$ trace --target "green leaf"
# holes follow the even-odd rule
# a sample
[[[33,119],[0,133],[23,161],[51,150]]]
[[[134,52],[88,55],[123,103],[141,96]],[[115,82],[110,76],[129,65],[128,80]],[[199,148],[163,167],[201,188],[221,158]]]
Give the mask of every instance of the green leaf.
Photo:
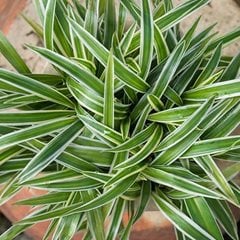
[[[152,135],[148,140],[141,150],[125,161],[114,167],[117,168],[128,168],[132,166],[134,166],[141,162],[142,162],[148,158],[149,156],[155,149],[161,139],[163,134],[163,130],[162,127],[158,126],[157,125]]]
[[[93,90],[99,95],[101,96],[103,95],[104,87],[103,83],[95,76],[88,71],[81,67],[77,64],[65,57],[61,55],[51,51],[50,50],[38,47],[31,47],[33,46],[29,47],[34,51],[42,56],[52,63],[54,65],[63,71],[68,74],[81,84],[83,84]]]
[[[47,3],[46,10],[45,8],[44,25],[44,41],[45,47],[51,50],[53,50],[53,46],[54,30],[54,20],[55,16],[56,0],[49,0]]]
[[[67,126],[76,120],[76,118],[64,118],[66,119],[61,119],[61,121],[57,120],[51,121],[34,126],[33,126],[15,131],[8,134],[6,134],[0,137],[0,149],[3,149],[10,146],[16,145],[20,143],[28,141],[28,140],[36,138],[41,136],[48,135],[52,132],[55,132]]]
[[[219,115],[222,117],[218,117],[217,120],[214,125],[213,125],[203,134],[203,138],[205,139],[210,138],[215,138],[222,137],[228,135],[239,125],[240,117],[240,107],[239,100],[237,99],[232,103],[236,103],[234,104],[230,104],[230,107],[226,107],[226,109],[224,109],[229,111],[224,111],[223,114]],[[236,104],[237,102],[237,106]]]
[[[17,52],[15,49],[3,34],[0,30],[0,51],[3,55],[16,70],[20,73],[31,73],[31,72],[26,64],[19,54]]]
[[[30,217],[26,218],[20,222],[18,223],[20,224],[24,224],[36,222],[43,221],[47,219],[51,219],[56,218],[61,216],[65,216],[85,211],[88,211],[102,206],[110,202],[114,199],[118,198],[120,196],[129,189],[129,188],[135,181],[137,177],[138,176],[134,175],[125,180],[124,179],[124,184],[121,182],[115,186],[109,189],[105,192],[92,200],[86,203],[77,203],[67,207],[60,208],[56,210],[49,211],[48,213],[44,214],[39,214],[38,216],[34,217]]]
[[[115,2],[110,0],[107,0],[106,3],[105,7],[104,20],[104,25],[105,23],[104,30],[104,45],[109,49],[112,43],[111,41],[114,33],[116,30],[116,15],[115,6]]]
[[[200,85],[213,74],[219,63],[221,55],[222,46],[223,45],[219,44],[209,61],[195,82],[194,87],[196,87]]]
[[[35,176],[48,165],[60,155],[65,149],[78,135],[82,130],[83,126],[81,122],[77,121],[63,131],[49,142],[29,163],[20,173],[19,176],[20,182],[22,182],[26,181]]]
[[[87,212],[86,214],[90,231],[94,239],[104,240],[105,239],[104,224],[104,220],[102,210],[101,208],[97,208]],[[94,191],[88,190],[90,191],[82,192],[81,195],[84,202],[88,202],[95,199],[97,196],[97,195],[96,191]]]
[[[153,198],[157,206],[166,217],[173,223],[176,228],[192,239],[212,240],[216,239],[212,236],[186,215],[175,206],[162,198],[155,193],[153,193]]]
[[[207,98],[212,97],[216,97],[216,99],[223,99],[235,97],[239,97],[240,95],[240,79],[235,79],[237,80],[231,80],[223,82],[216,83],[209,85],[200,87],[187,91],[183,94],[183,98],[186,100],[195,101],[202,101]]]
[[[27,199],[21,200],[15,203],[15,204],[20,205],[28,205],[32,206],[45,205],[59,203],[67,201],[67,200],[69,197],[69,193],[66,193],[59,192],[55,193],[49,193],[45,195],[45,194],[41,196],[34,197]]]
[[[126,22],[127,10],[123,4],[124,3],[120,2],[118,13],[117,29],[117,35],[119,39],[121,39],[124,31]]]
[[[21,14],[21,15],[25,21],[29,24],[36,34],[42,39],[43,37],[43,31],[42,27],[39,23],[34,20],[23,14]],[[35,2],[37,2],[36,0]]]
[[[194,0],[192,1],[186,1],[186,2],[171,10],[159,18],[155,20],[155,24],[159,27],[160,30],[165,31],[169,29],[181,21],[190,14],[199,8],[205,5],[210,1],[206,0]]]
[[[120,145],[110,149],[109,151],[114,151],[112,152],[119,151],[125,151],[130,150],[136,147],[137,147],[143,143],[153,134],[154,130],[156,127],[156,125],[152,124],[150,126],[138,133],[134,136],[121,144]]]
[[[214,199],[211,199],[207,198],[206,200],[209,206],[216,217],[218,221],[227,233],[235,240],[239,239],[238,238],[237,227],[236,221],[227,203],[226,202]]]
[[[221,43],[222,43],[224,47],[225,46],[237,40],[240,36],[240,28],[236,28],[236,29],[224,35],[217,38],[211,42],[211,45],[210,43],[207,49],[207,52],[209,52],[213,50]]]
[[[107,64],[107,60],[109,55],[109,51],[99,42],[85,30],[78,24],[73,21],[74,20],[69,20],[75,32],[78,36],[83,42],[89,50],[102,64],[106,66]],[[147,83],[146,83],[138,76],[130,70],[122,63],[116,58],[114,58],[115,72],[116,76],[128,86],[139,92],[145,92],[148,88],[149,87]]]
[[[141,13],[141,32],[140,53],[140,61],[139,59],[141,71],[140,75],[144,80],[147,77],[151,66],[152,57],[153,53],[154,33],[154,28],[153,19],[151,11],[150,2],[147,0],[142,0]]]
[[[232,136],[228,137],[216,138],[198,141],[191,146],[183,155],[181,158],[190,158],[194,157],[207,155],[211,154],[221,154],[221,153],[230,151],[235,149],[239,149],[240,147],[240,137],[238,136]]]
[[[240,51],[239,54],[234,57],[225,70],[220,78],[220,81],[225,81],[237,78],[238,72],[239,74],[240,66]]]
[[[184,200],[188,211],[190,215],[194,222],[195,222],[201,227],[204,229],[212,236],[217,240],[223,240],[223,235],[222,237],[221,231],[216,221],[214,216],[205,199],[201,197],[197,197],[199,198],[192,198],[186,199]]]
[[[160,111],[156,113],[150,114],[148,118],[149,121],[164,123],[172,123],[185,121],[187,119],[199,108],[199,105],[195,104],[191,104],[193,105],[187,105],[180,107],[167,109],[167,110]]]
[[[154,43],[155,49],[157,56],[158,63],[159,63],[163,60],[168,57],[169,53],[169,50],[165,39],[161,31],[155,23],[154,26]]]
[[[136,174],[140,172],[145,168],[146,168],[146,165],[140,164],[136,164],[133,166],[129,166],[129,168],[120,169],[119,171],[109,179],[108,180],[105,184],[104,187],[114,186],[116,184],[126,179],[131,176]]]
[[[68,107],[73,108],[73,104],[68,98],[58,91],[45,84],[41,83],[38,81],[22,75],[8,71],[9,70],[0,69],[0,81],[2,81],[12,85],[25,91],[31,94],[33,94],[42,98]]]
[[[95,92],[84,86],[77,83],[74,79],[70,78],[67,79],[67,84],[68,88],[71,93],[82,107],[84,107],[90,111],[99,115],[103,118],[104,104],[104,98],[95,94]],[[114,102],[114,115],[115,119],[123,119],[125,118],[128,111],[129,105],[125,105],[120,103]]]
[[[154,95],[153,94],[149,94],[147,97],[148,101],[152,108],[156,111],[162,111],[160,110],[164,109],[164,105],[161,100]],[[148,119],[149,121],[149,118]]]
[[[4,113],[0,112],[0,124],[8,126],[12,125],[17,126],[29,125],[56,119],[61,118],[62,118],[74,115],[74,111],[62,110],[48,110],[42,111],[26,111],[8,112]]]
[[[107,126],[114,129],[114,66],[113,55],[111,51],[110,53],[106,70],[105,84],[104,91],[104,100],[103,119],[103,123]]]
[[[169,86],[166,89],[165,93],[164,94],[170,101],[179,106],[184,104],[183,103],[183,102],[180,96],[174,89]]]
[[[199,107],[200,108],[193,113],[187,120],[174,131],[168,135],[167,136],[167,137],[163,139],[157,148],[156,151],[161,151],[166,150],[175,145],[187,136],[193,131],[195,130],[206,116],[206,115],[212,106],[214,100],[215,99],[211,98]]]
[[[116,203],[112,213],[111,216],[111,221],[108,228],[106,240],[109,240],[116,239],[117,235],[119,231],[120,226],[122,219],[125,208],[125,205],[126,201],[121,198],[119,198]]]
[[[132,24],[129,28],[125,33],[124,36],[121,41],[120,44],[121,50],[122,48],[123,55],[126,55],[128,51],[130,46],[132,43],[134,39],[134,35],[136,30],[137,25],[136,24]]]
[[[238,204],[238,201],[226,178],[225,178],[223,174],[212,158],[210,156],[206,155],[206,156],[195,158],[196,163],[206,172],[208,176],[215,184],[226,196],[229,200],[230,199]]]
[[[170,81],[171,81],[183,56],[184,50],[184,43],[182,43],[172,52],[162,70],[155,84],[151,90],[151,94],[155,95],[156,97],[161,98],[166,90]],[[150,93],[146,93],[141,99],[132,111],[131,116],[134,119],[136,119],[142,111],[143,109],[146,105],[148,101],[147,100],[147,95]]]
[[[97,121],[89,116],[89,117],[81,115],[80,117],[79,115],[80,120],[83,122],[85,126],[95,133],[99,134],[99,135],[115,144],[119,144],[123,142],[122,135],[116,131]]]
[[[191,194],[193,196],[200,196],[212,198],[219,198],[221,195],[218,193],[191,180],[179,175],[175,173],[174,168],[172,172],[166,171],[165,171],[163,167],[162,171],[160,167],[156,168],[149,167],[143,170],[143,175],[148,179],[156,183],[167,186],[173,189],[174,189]]]

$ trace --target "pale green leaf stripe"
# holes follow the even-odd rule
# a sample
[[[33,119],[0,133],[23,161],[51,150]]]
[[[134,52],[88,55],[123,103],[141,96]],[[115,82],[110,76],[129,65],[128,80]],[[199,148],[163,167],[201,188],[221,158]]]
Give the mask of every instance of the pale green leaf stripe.
[[[175,145],[183,139],[185,138],[192,132],[196,129],[203,120],[210,109],[214,101],[213,97],[199,107],[199,109],[194,112],[194,114],[190,117],[181,125],[174,131],[171,133],[165,138],[163,140],[159,145],[155,151],[159,151],[166,150]]]
[[[28,205],[30,206],[45,205],[57,203],[66,202],[69,197],[69,193],[57,192],[55,193],[49,193],[45,195],[34,197],[27,199],[21,200],[15,203],[17,205]]]
[[[188,1],[183,4],[182,4],[176,8],[173,9],[159,18],[155,20],[155,24],[159,27],[160,30],[164,31],[170,28],[175,25],[179,22],[181,21],[190,14],[201,7],[205,5],[210,1],[208,0],[194,0],[192,1]]]
[[[64,119],[51,121],[34,126],[33,126],[16,131],[6,134],[0,137],[0,150],[5,148],[11,146],[36,138],[41,136],[48,135],[52,132],[56,131],[65,127],[72,123],[77,118],[66,118],[68,119]]]
[[[169,109],[165,110],[155,113],[149,115],[148,120],[151,121],[155,122],[166,123],[181,122],[185,120],[189,117],[198,109],[200,105],[194,104],[190,105],[188,105],[180,107],[174,108]]]
[[[104,88],[104,86],[102,82],[95,76],[88,71],[81,67],[77,64],[65,57],[59,54],[44,48],[36,47],[31,46],[30,48],[34,51],[42,56],[52,63],[54,65],[69,75],[82,84],[83,84],[91,89],[93,89],[98,95],[103,96]]]
[[[134,20],[140,24],[140,12],[136,11],[135,7],[134,9],[134,4],[132,0],[128,1],[130,0],[121,0],[121,2],[126,8],[134,19]]]
[[[150,93],[161,99],[169,83],[174,75],[176,70],[180,63],[184,54],[184,43],[182,43],[172,52],[162,70],[152,90],[144,95],[143,96],[139,101],[137,105],[134,108],[131,114],[131,118],[135,120],[142,112],[145,107],[148,103],[147,96]]]
[[[114,199],[118,198],[120,196],[129,189],[136,180],[136,179],[138,175],[134,175],[116,185],[94,199],[86,203],[81,202],[67,207],[63,207],[56,210],[49,211],[49,212],[32,217],[28,217],[18,223],[19,224],[25,224],[30,223],[47,220],[48,219],[52,219],[81,212],[85,212],[102,206],[110,202]]]
[[[223,82],[215,83],[208,86],[204,86],[193,89],[186,92],[182,95],[185,100],[197,101],[201,101],[213,96],[215,96],[217,100],[218,99],[224,99],[234,97],[239,97],[240,95],[240,79],[234,79],[236,80],[231,80]]]
[[[47,100],[63,105],[68,107],[73,108],[73,103],[65,96],[61,93],[47,85],[39,82],[39,81],[30,78],[19,74],[8,71],[9,70],[0,69],[0,81],[2,81],[12,85],[25,91],[40,97]]]
[[[23,182],[35,176],[48,165],[60,155],[65,149],[78,135],[82,130],[83,126],[83,125],[80,121],[76,121],[76,122],[69,126],[58,135],[54,138],[36,155],[20,173],[19,176],[20,182]]]
[[[220,81],[225,81],[229,80],[234,79],[236,78],[239,72],[240,68],[240,53],[239,51],[238,55],[235,56],[224,71],[221,77],[220,76]]]
[[[195,222],[204,229],[212,236],[217,240],[223,240],[223,237],[220,229],[212,212],[207,203],[205,199],[201,197],[197,197],[199,198],[193,198],[185,199],[185,204],[187,208],[187,210],[191,217],[194,221]]]
[[[106,240],[109,240],[116,239],[119,229],[120,225],[122,221],[123,214],[125,209],[126,201],[121,198],[119,198],[116,203],[112,213],[111,216],[111,221],[108,228],[107,233],[107,235]]]
[[[80,86],[76,81],[71,78],[67,78],[67,84],[68,88],[71,93],[76,99],[80,105],[86,108],[90,111],[95,113],[103,117],[104,102],[104,98],[101,97],[95,94],[94,93],[94,92],[87,88],[82,85]],[[114,102],[114,115],[115,119],[122,119],[126,117],[127,111],[129,107],[129,105],[124,105],[120,103]]]
[[[183,103],[183,102],[180,96],[174,89],[169,86],[166,89],[165,94],[164,92],[165,97],[166,97],[172,102],[179,106],[184,104]]]
[[[82,191],[86,191],[91,189],[95,189],[101,187],[103,184],[98,181],[89,178],[84,176],[81,176],[73,178],[65,179],[64,179],[61,181],[52,182],[48,183],[48,182],[40,184],[32,185],[30,186],[51,191],[64,192]]]
[[[107,126],[113,129],[114,129],[114,66],[113,55],[112,51],[111,51],[109,56],[106,71],[105,83],[104,92],[104,99],[103,118],[103,123]]]
[[[147,99],[151,107],[156,111],[157,111],[157,112],[162,110],[163,108],[164,110],[164,105],[161,100],[154,95],[153,94],[149,94],[147,97]]]
[[[7,39],[1,31],[0,32],[0,51],[3,55],[14,68],[20,73],[31,73],[31,72],[28,67],[24,61],[20,56],[15,49]]]
[[[140,145],[148,139],[152,134],[153,133],[156,126],[155,124],[151,124],[150,126],[138,133],[134,136],[121,144],[113,148],[109,149],[109,151],[114,152],[127,151],[132,149]]]
[[[207,198],[206,200],[209,206],[213,212],[218,221],[226,232],[235,240],[237,240],[238,239],[237,226],[234,216],[233,216],[228,204],[226,202],[214,199],[211,199]]]
[[[194,87],[196,87],[200,85],[213,74],[215,70],[219,63],[221,55],[222,46],[223,45],[219,44],[212,56],[195,82]]]
[[[239,99],[235,98],[237,99],[235,99],[227,105],[221,115],[215,120],[217,120],[215,124],[216,125],[211,125],[211,128],[208,128],[206,132],[203,135],[203,139],[212,138],[222,137],[230,134],[235,128],[239,126],[240,118],[240,106]],[[234,104],[238,103],[237,104],[237,105]]]
[[[154,29],[153,18],[149,0],[142,0],[141,15],[141,30],[140,51],[140,65],[141,71],[140,75],[144,80],[147,77],[151,66],[152,56],[153,52],[154,34]]]
[[[144,169],[142,173],[146,178],[156,183],[167,186],[172,188],[183,192],[188,193],[194,196],[202,196],[212,198],[217,198],[221,197],[221,195],[209,189],[208,188],[194,182],[182,176],[179,176],[175,174],[164,171],[164,167],[161,171],[161,168],[156,169],[156,168],[149,167],[145,169]]]
[[[0,124],[9,126],[10,125],[18,126],[21,125],[28,125],[40,122],[42,122],[59,118],[61,118],[74,115],[74,111],[62,110],[41,110],[39,111],[26,111],[10,112],[6,112],[4,113],[0,112]]]
[[[103,41],[105,46],[109,49],[112,43],[113,34],[116,32],[116,24],[117,26],[116,19],[116,12],[115,7],[116,9],[115,1],[107,0],[105,8],[104,19],[104,41]]]
[[[205,155],[207,156],[199,157],[198,157],[194,159],[199,166],[206,172],[209,177],[215,184],[227,197],[229,199],[238,204],[238,201],[234,193],[227,180],[221,171],[216,164],[214,160],[210,155]]]
[[[219,106],[216,105],[213,109],[201,123],[200,122],[199,128],[194,131],[184,139],[176,145],[163,152],[160,153],[152,162],[156,165],[161,164],[161,165],[165,164],[169,164],[174,161],[178,158],[182,156],[184,152],[194,144],[203,133],[203,132],[215,123],[216,121],[229,106],[229,101],[225,102],[225,101],[221,102],[220,102]],[[230,105],[232,101],[231,99],[230,103]]]
[[[198,141],[187,150],[181,157],[182,158],[187,158],[201,156],[212,154],[221,154],[221,153],[240,148],[240,137],[238,136],[231,136],[229,137],[215,138],[206,140]]]
[[[91,35],[84,29],[79,25],[70,19],[71,20],[69,20],[75,32],[78,36],[88,48],[91,53],[104,65],[106,66],[107,64],[107,60],[109,55],[109,51],[102,45]],[[145,92],[149,87],[150,86],[146,83],[138,76],[135,73],[131,71],[122,63],[116,58],[114,58],[115,72],[116,76],[127,85],[135,90],[142,92]]]
[[[210,0],[191,0],[193,1],[188,1],[182,4],[168,12],[154,21],[154,22],[162,32],[163,32],[169,29],[178,23],[183,19],[188,16],[193,12],[203,6],[207,4]],[[140,45],[140,36],[139,32],[137,32],[134,39],[133,43],[130,47],[128,53],[131,53],[132,51],[137,49]]]
[[[39,37],[42,39],[43,39],[43,30],[41,25],[36,21],[22,13],[21,15],[23,18],[34,31],[38,36]]]
[[[47,3],[46,10],[45,8],[44,25],[44,41],[45,47],[51,50],[53,50],[54,45],[53,47],[54,42],[53,37],[54,39],[54,20],[55,16],[56,0],[49,0]]]
[[[152,190],[152,186],[150,181],[143,181],[141,188],[140,201],[139,207],[138,208],[134,217],[134,223],[141,217],[145,210],[145,209],[148,205],[148,203],[150,199]]]
[[[122,135],[118,132],[108,127],[101,123],[100,123],[91,117],[90,116],[86,116],[80,115],[79,117],[82,122],[83,122],[85,126],[95,133],[96,133],[110,141],[116,144],[119,144],[123,142]]]
[[[174,226],[186,235],[192,239],[211,240],[217,240],[212,236],[185,214],[172,204],[171,204],[159,196],[155,193],[153,193],[153,198],[157,206],[161,211],[174,225]]]
[[[161,98],[167,88],[169,83],[174,75],[176,70],[180,63],[184,54],[185,43],[180,43],[172,53],[169,58],[164,67],[158,79],[157,80],[151,93],[155,95],[160,98]]]
[[[72,179],[75,177],[79,177],[80,175],[80,174],[74,171],[67,169],[65,170],[64,170],[56,172],[45,173],[44,175],[37,177],[26,181],[21,185],[30,186],[34,186],[43,185],[44,183],[48,183],[61,182],[67,179]]]
[[[147,158],[155,149],[161,139],[163,134],[163,130],[161,126],[156,126],[156,127],[152,135],[141,150],[125,161],[114,167],[117,168],[128,168],[137,164],[147,159]]]
[[[94,171],[98,170],[98,168],[89,162],[84,160],[78,156],[74,155],[74,154],[67,150],[65,150],[62,154],[58,156],[58,157],[55,161],[60,164],[64,166],[77,172],[88,171]],[[29,142],[31,146],[33,146],[34,148],[31,147],[31,151],[33,151],[37,153],[47,145],[43,143],[38,140],[34,139]],[[28,148],[24,146],[27,150]]]
[[[125,168],[121,170],[120,170],[114,175],[105,183],[104,187],[107,187],[112,186],[126,179],[131,176],[136,174],[140,172],[145,168],[146,168],[146,165],[140,164],[135,165],[133,166],[128,167],[130,168]]]
[[[98,20],[98,14],[99,0],[90,0],[88,3],[88,5],[85,17],[84,26],[85,29],[94,36],[98,35],[97,34]]]
[[[103,211],[101,208],[98,208],[91,211],[88,211],[86,214],[88,225],[89,226],[88,228],[90,232],[92,237],[90,238],[101,240],[105,240],[104,222]],[[85,202],[89,202],[94,199],[98,196],[98,192],[93,190],[89,190],[91,191],[81,192],[82,201]]]
[[[224,47],[225,46],[228,44],[229,44],[234,41],[240,38],[240,29],[239,27],[234,30],[230,32],[225,34],[226,35],[221,36],[211,42],[207,48],[207,52],[209,52],[213,50],[217,47],[217,45],[221,43],[222,43]]]
[[[124,36],[120,42],[120,47],[122,51],[123,55],[127,55],[126,54],[130,45],[134,38],[134,34],[136,30],[137,25],[136,24],[132,24],[129,28],[124,35]]]
[[[168,56],[170,52],[165,39],[161,31],[155,23],[154,26],[154,44],[157,56],[158,63],[159,63],[163,60]]]
[[[97,172],[83,171],[85,172],[82,172],[83,175],[95,180],[101,183],[105,184],[111,177],[111,175],[109,174]]]

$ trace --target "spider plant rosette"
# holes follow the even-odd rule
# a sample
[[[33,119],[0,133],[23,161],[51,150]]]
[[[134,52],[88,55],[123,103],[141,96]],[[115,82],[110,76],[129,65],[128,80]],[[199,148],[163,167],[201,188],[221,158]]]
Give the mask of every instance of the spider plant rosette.
[[[44,47],[27,46],[46,60],[57,70],[54,74],[34,74],[4,36],[0,35],[0,50],[16,71],[0,70],[0,182],[4,183],[0,199],[1,205],[20,191],[24,186],[47,190],[47,194],[18,202],[17,204],[34,206],[35,210],[0,236],[1,240],[11,239],[37,222],[51,220],[45,238],[70,240],[78,230],[85,230],[85,239],[110,240],[117,239],[128,239],[133,225],[146,210],[149,200],[153,200],[158,209],[174,224],[177,239],[223,240],[222,229],[233,239],[238,239],[236,224],[229,207],[229,203],[239,207],[240,188],[234,180],[240,169],[240,135],[230,135],[240,122],[240,80],[239,76],[240,54],[230,57],[222,55],[222,48],[240,37],[240,28],[218,38],[211,25],[200,33],[196,31],[200,19],[196,20],[186,33],[179,32],[179,23],[187,16],[210,1],[206,0],[190,0],[174,8],[171,0],[142,0],[139,4],[131,0],[121,0],[119,5],[110,0],[89,0],[82,4],[76,0],[34,0],[41,24],[24,17],[43,40]],[[124,210],[128,209],[129,221],[125,226],[122,222]],[[218,168],[218,159],[229,162],[226,168]],[[14,113],[8,109],[18,109]]]

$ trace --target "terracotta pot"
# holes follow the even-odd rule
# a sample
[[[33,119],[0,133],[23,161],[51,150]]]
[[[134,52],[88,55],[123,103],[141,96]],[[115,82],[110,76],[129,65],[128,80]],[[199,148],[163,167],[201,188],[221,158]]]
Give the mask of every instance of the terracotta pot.
[[[148,239],[155,240],[175,240],[174,229],[171,223],[158,211],[146,211],[143,215],[139,221],[137,221],[133,228],[130,239],[133,240],[144,240]],[[15,202],[24,199],[34,197],[41,195],[46,194],[46,191],[41,190],[37,190],[29,188],[24,188],[10,200],[0,207],[0,209],[5,216],[12,222],[14,223],[24,218],[27,214],[31,212],[31,207],[25,206],[14,205]],[[43,222],[35,225],[27,230],[26,233],[28,236],[35,240],[41,240],[45,233],[50,222]],[[72,240],[81,240],[84,233],[79,231]],[[127,214],[124,217],[125,222],[127,222]]]
[[[1,30],[6,34],[17,15],[21,12],[25,5],[27,1],[28,0],[1,0],[0,3],[0,30]]]

